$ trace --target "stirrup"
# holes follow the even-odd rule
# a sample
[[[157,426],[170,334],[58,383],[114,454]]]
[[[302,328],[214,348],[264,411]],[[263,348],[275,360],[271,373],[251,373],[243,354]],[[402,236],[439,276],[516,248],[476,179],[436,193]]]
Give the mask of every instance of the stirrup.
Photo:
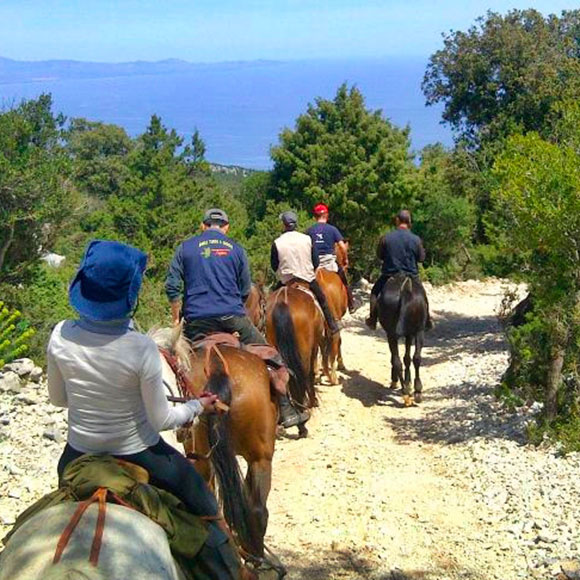
[[[308,410],[300,411],[296,410],[294,407],[290,407],[291,410],[288,413],[286,417],[283,417],[281,411],[280,423],[284,428],[288,428],[304,424],[310,419],[310,413]]]

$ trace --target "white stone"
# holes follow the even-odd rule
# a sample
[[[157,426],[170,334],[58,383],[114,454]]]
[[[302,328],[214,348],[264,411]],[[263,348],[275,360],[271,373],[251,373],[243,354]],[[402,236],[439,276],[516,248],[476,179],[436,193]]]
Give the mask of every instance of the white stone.
[[[60,268],[66,260],[66,257],[55,253],[50,252],[45,254],[41,258],[41,260],[51,267],[56,268]]]
[[[4,369],[10,371],[15,372],[18,376],[23,377],[28,375],[32,372],[35,367],[34,363],[31,359],[25,358],[20,358],[22,359],[17,359],[5,365]]]
[[[3,374],[0,378],[0,391],[17,393],[21,391],[21,384],[20,379],[18,374],[12,371],[8,370],[8,371],[3,373]]]
[[[39,383],[42,377],[43,372],[41,367],[35,366],[28,376],[29,380],[35,383]]]

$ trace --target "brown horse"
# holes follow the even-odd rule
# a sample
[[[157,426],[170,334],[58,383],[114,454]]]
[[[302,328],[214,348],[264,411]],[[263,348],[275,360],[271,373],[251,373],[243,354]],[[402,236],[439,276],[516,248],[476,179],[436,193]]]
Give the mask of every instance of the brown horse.
[[[317,280],[325,295],[330,309],[334,317],[337,321],[341,320],[347,311],[348,302],[347,291],[340,277],[337,273],[319,268],[316,274]],[[325,374],[327,375],[332,385],[338,385],[337,369],[344,369],[344,364],[342,359],[341,344],[341,337],[339,332],[332,336],[327,331],[323,353],[323,365]]]
[[[245,303],[246,313],[256,328],[263,329],[265,322],[265,301],[264,294],[260,286],[256,284],[252,284],[250,293]]]
[[[276,568],[281,578],[285,572],[278,561],[264,558],[264,541],[268,520],[267,500],[271,487],[272,461],[274,450],[278,412],[275,393],[271,390],[270,377],[264,361],[254,354],[229,346],[220,345],[206,350],[193,350],[178,330],[162,329],[150,334],[158,345],[174,354],[179,361],[192,395],[197,397],[203,390],[215,393],[223,403],[229,406],[229,412],[223,415],[207,415],[180,437],[187,455],[194,454],[196,468],[212,486],[216,475],[225,518],[238,540],[247,559],[256,563],[267,563]],[[235,455],[241,455],[249,465],[244,481]]]
[[[310,408],[318,405],[314,383],[314,373],[319,349],[321,345],[324,331],[324,317],[313,296],[310,291],[297,285],[287,285],[270,294],[267,301],[266,316],[266,335],[269,343],[277,347],[290,372],[289,393],[295,404],[304,408]],[[304,425],[299,425],[300,436],[307,436],[307,430]]]

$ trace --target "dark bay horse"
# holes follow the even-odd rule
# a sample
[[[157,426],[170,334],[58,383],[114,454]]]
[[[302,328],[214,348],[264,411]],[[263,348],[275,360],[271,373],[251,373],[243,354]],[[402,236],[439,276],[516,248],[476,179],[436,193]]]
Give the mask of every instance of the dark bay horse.
[[[265,297],[261,286],[256,284],[252,284],[250,293],[245,303],[245,308],[247,315],[253,323],[258,329],[263,330],[265,323]]]
[[[309,290],[287,285],[270,294],[267,301],[266,314],[266,335],[268,342],[277,348],[290,371],[289,393],[295,404],[303,408],[310,408],[318,405],[314,382],[315,367],[324,332],[324,317],[313,296]],[[300,436],[307,436],[307,431],[304,425],[299,425]]]
[[[181,433],[179,439],[183,444],[187,455],[194,454],[196,468],[213,487],[214,475],[218,481],[225,518],[249,560],[254,562],[271,561],[264,557],[264,541],[268,520],[267,499],[270,492],[278,410],[275,393],[271,390],[270,377],[264,361],[254,354],[229,346],[218,345],[207,350],[193,351],[178,329],[161,329],[150,334],[159,346],[168,350],[178,358],[192,395],[197,397],[203,390],[215,393],[230,409],[225,415],[204,415],[195,426]],[[247,474],[244,481],[236,455],[242,456],[248,464]]]
[[[319,268],[316,274],[316,278],[326,297],[330,309],[336,321],[341,320],[347,311],[348,303],[347,291],[339,275],[335,272]],[[337,385],[338,381],[337,370],[344,370],[344,364],[342,358],[340,332],[332,336],[327,331],[323,351],[323,367],[332,385]]]
[[[421,361],[421,353],[424,342],[424,335],[427,318],[427,301],[424,289],[420,283],[409,276],[398,274],[387,281],[379,298],[378,307],[378,316],[380,323],[387,335],[391,356],[391,388],[396,388],[399,380],[402,386],[404,403],[406,407],[422,402],[422,384],[419,372]],[[404,359],[405,371],[403,376],[403,367],[399,356],[398,345],[399,336],[405,338],[405,352]],[[415,369],[414,388],[414,395],[410,394],[411,373],[410,368],[412,360]],[[411,349],[414,344],[415,350],[411,359]]]

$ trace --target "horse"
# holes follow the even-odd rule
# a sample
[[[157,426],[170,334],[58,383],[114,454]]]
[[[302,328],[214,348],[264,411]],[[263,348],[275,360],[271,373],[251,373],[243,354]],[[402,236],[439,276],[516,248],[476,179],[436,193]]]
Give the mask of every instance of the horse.
[[[252,284],[250,293],[245,303],[245,309],[248,317],[257,328],[263,329],[265,322],[265,298],[261,287],[256,284]]]
[[[324,332],[324,317],[316,299],[306,287],[300,287],[296,283],[282,287],[268,296],[266,311],[266,336],[269,343],[277,347],[290,372],[289,393],[295,404],[304,408],[311,408],[318,405],[314,383],[315,367]],[[299,427],[299,435],[304,438],[308,432],[302,423]]]
[[[134,509],[114,504],[107,504],[104,532],[98,556],[98,566],[89,563],[97,521],[98,508],[96,503],[88,508],[73,534],[59,564],[53,564],[53,560],[61,534],[69,524],[78,504],[74,502],[66,502],[46,509],[34,515],[15,532],[0,555],[0,580],[55,580],[63,578],[93,580],[125,580],[132,577],[141,580],[186,580],[172,556],[165,531],[155,522]]]
[[[408,407],[421,402],[423,386],[420,377],[421,353],[424,342],[424,335],[428,311],[426,294],[422,285],[412,277],[403,274],[399,274],[386,281],[378,301],[378,317],[381,325],[386,332],[391,355],[391,388],[396,389],[399,380],[402,386],[404,405]],[[404,373],[398,350],[398,337],[405,337]],[[414,388],[414,396],[410,393],[411,374],[410,367],[412,361],[415,369]],[[411,349],[414,343],[415,350],[411,359]]]
[[[181,333],[181,326],[174,329],[157,329],[149,333],[158,346],[173,354],[179,362],[179,370],[186,376],[190,396],[199,396],[204,390],[216,394],[229,408],[228,413],[203,416],[191,429],[179,436],[187,455],[195,458],[195,468],[213,488],[216,477],[225,518],[240,543],[245,558],[254,563],[271,565],[277,569],[281,578],[286,572],[273,556],[265,556],[264,538],[268,521],[267,499],[271,488],[272,462],[275,446],[278,411],[276,396],[271,387],[269,372],[263,360],[250,352],[230,346],[219,345],[194,351]],[[237,455],[242,456],[249,466],[244,480],[237,459]]]
[[[347,291],[339,275],[335,272],[319,268],[316,273],[316,278],[326,297],[330,309],[334,317],[337,321],[341,320],[347,311],[348,302]],[[337,370],[344,370],[344,366],[341,349],[341,337],[339,332],[334,335],[327,334],[323,351],[323,368],[332,385],[336,385],[339,383],[337,374]]]

